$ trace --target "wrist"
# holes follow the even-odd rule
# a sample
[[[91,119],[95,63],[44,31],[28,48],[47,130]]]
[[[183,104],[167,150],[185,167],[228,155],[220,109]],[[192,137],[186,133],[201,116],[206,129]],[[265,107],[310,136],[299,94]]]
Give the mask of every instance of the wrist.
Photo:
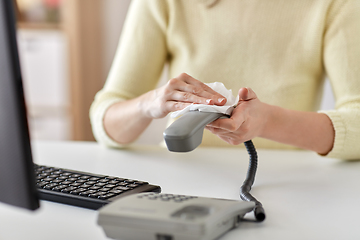
[[[151,91],[150,91],[138,97],[136,106],[139,113],[141,117],[147,118],[151,118],[151,115],[149,109],[149,102],[151,102],[150,96],[149,95]]]
[[[275,112],[277,111],[277,107],[272,105],[268,104],[262,102],[262,114],[260,117],[262,120],[261,129],[260,127],[259,137],[265,138],[269,138],[269,137],[271,134],[271,130],[272,130],[274,126],[274,122],[276,122]]]
[[[161,118],[166,116],[168,114],[163,111],[162,105],[157,96],[158,95],[157,90],[157,89],[153,90],[145,93],[139,97],[138,98],[137,106],[139,114],[145,119],[149,119],[149,120]]]

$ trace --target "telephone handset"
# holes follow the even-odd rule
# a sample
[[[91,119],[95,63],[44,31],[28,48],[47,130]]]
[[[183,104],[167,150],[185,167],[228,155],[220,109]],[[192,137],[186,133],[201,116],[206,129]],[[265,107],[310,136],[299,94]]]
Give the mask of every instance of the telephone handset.
[[[223,117],[227,118],[229,116],[221,113],[207,112],[194,111],[190,111],[183,115],[175,121],[165,130],[163,134],[167,147],[169,151],[178,152],[188,152],[193,150],[201,144],[203,135],[203,131],[206,125],[210,123],[219,118]]]

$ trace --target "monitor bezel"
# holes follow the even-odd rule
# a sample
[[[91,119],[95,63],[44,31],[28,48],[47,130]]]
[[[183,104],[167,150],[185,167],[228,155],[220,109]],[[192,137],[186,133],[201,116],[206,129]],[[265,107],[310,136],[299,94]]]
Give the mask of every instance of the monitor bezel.
[[[0,21],[3,21],[3,36],[4,42],[0,44],[4,44],[4,51],[8,53],[0,57],[0,63],[9,68],[8,72],[8,76],[0,74],[0,86],[3,85],[3,88],[0,87],[0,94],[3,94],[3,100],[6,100],[6,105],[0,106],[0,109],[6,111],[0,112],[0,123],[0,133],[6,133],[0,135],[0,201],[11,205],[32,210],[39,208],[39,197],[36,185],[30,140],[25,100],[24,96],[22,78],[20,67],[16,34],[16,22],[13,1],[7,0],[0,0]]]

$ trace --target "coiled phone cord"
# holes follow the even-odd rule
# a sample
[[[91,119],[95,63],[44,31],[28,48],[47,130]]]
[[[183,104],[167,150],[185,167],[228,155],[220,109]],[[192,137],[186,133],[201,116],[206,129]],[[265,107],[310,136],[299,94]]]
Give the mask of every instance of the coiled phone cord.
[[[257,168],[257,153],[254,145],[251,140],[244,142],[244,144],[248,152],[249,156],[249,165],[246,178],[243,184],[240,188],[240,198],[245,201],[251,201],[255,203],[254,212],[255,217],[257,221],[262,222],[265,218],[265,212],[263,207],[261,203],[254,197],[250,194],[250,191],[255,179],[256,172]]]

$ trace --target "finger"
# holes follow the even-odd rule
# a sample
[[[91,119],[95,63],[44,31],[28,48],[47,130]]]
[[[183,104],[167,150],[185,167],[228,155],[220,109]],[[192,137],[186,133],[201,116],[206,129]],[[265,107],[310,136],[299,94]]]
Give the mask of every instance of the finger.
[[[224,136],[220,135],[222,136],[218,136],[219,138],[228,143],[231,145],[236,145],[240,144],[240,142],[235,140],[235,139],[232,138],[228,136]]]
[[[230,137],[232,133],[230,133],[227,131],[217,128],[211,127],[207,125],[206,127],[205,125],[205,129],[210,131],[212,133],[218,136],[219,137],[225,137],[229,138]]]
[[[254,91],[250,88],[241,88],[239,91],[238,96],[239,94],[239,100],[247,101],[249,100],[256,99],[257,97]]]
[[[211,104],[222,105],[226,104],[226,98],[222,95],[211,88],[202,82],[196,79],[185,73],[181,73],[177,78],[181,81],[182,81],[187,84],[186,85],[182,84],[179,84],[177,89],[181,91],[190,92],[195,95],[209,99],[213,99]]]
[[[223,135],[229,133],[229,131],[219,128],[211,127],[212,126],[207,126],[204,128],[208,130],[212,133],[218,135]]]
[[[191,85],[185,82],[184,79],[172,78],[174,79],[169,80],[167,86],[166,85],[167,91],[166,90],[167,99],[170,100],[183,101],[185,98],[185,102],[189,102],[193,101],[193,103],[200,103],[212,105],[215,104],[218,98],[216,98],[211,94],[205,91],[200,87],[193,85]],[[221,103],[225,101],[223,99]]]
[[[208,104],[214,104],[213,100],[210,98],[206,98],[195,95],[189,92],[177,91],[176,90],[171,98],[171,99],[177,101],[185,102],[189,103]]]
[[[240,128],[240,127],[244,122],[245,120],[243,115],[239,114],[238,116],[234,116],[234,115],[229,118],[225,119],[218,119],[207,125],[210,127],[221,129],[231,132],[233,132]]]
[[[225,104],[227,100],[225,97],[220,94],[213,91],[213,93],[210,92],[204,89],[212,89],[205,85],[206,84],[202,85],[205,86],[204,88],[200,86],[197,86],[189,84],[183,88],[179,90],[186,92],[190,92],[195,95],[204,98],[209,99],[212,101],[208,103],[212,105],[219,105],[221,106]]]
[[[192,104],[190,103],[188,103],[176,101],[167,101],[165,104],[165,109],[169,112],[173,112],[184,109],[186,107]]]
[[[212,94],[217,95],[223,97],[222,95],[214,90],[210,87],[204,83],[200,81],[185,73],[182,73],[185,75],[179,75],[182,76],[185,82],[191,85],[197,86],[206,91]]]

